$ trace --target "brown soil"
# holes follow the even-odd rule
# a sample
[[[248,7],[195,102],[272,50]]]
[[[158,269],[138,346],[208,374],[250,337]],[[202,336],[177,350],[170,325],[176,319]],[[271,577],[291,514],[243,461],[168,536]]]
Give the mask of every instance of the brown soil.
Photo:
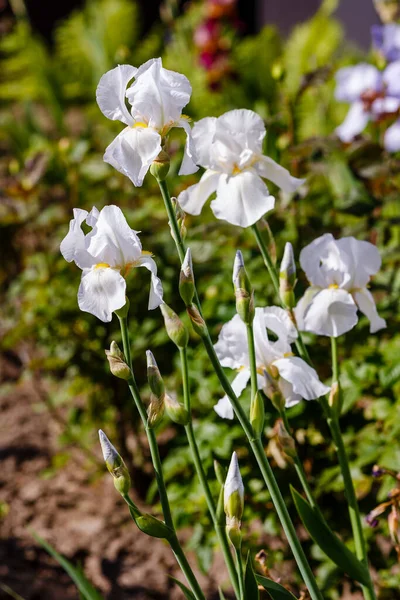
[[[150,538],[138,530],[130,519],[126,506],[115,491],[111,478],[107,473],[93,482],[89,481],[90,472],[82,467],[81,453],[72,448],[71,459],[65,467],[56,471],[50,478],[44,478],[43,473],[51,466],[51,458],[59,449],[57,439],[60,433],[60,425],[46,413],[35,411],[37,400],[29,384],[21,384],[10,388],[10,392],[0,396],[0,516],[0,578],[0,587],[7,586],[27,600],[78,600],[79,594],[69,578],[51,557],[33,540],[29,528],[35,531],[75,564],[80,565],[89,579],[109,600],[182,599],[182,594],[169,576],[183,579],[169,548],[163,541]],[[225,572],[221,557],[217,556],[212,571],[205,577],[199,574],[199,579],[210,599]],[[8,593],[0,589],[0,599],[10,599]],[[189,555],[191,565],[195,564],[195,558]]]

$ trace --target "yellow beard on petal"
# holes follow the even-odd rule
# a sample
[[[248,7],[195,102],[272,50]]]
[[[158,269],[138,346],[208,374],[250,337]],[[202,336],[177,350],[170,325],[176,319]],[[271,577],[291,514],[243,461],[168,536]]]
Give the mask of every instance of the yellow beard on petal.
[[[106,268],[110,268],[110,265],[107,263],[99,263],[95,265],[95,269]]]

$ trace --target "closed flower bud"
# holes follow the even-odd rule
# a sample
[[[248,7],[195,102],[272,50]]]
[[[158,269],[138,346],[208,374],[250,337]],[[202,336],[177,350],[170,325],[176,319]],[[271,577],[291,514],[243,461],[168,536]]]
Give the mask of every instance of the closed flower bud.
[[[154,395],[151,396],[150,402],[147,411],[148,418],[147,423],[148,428],[154,428],[162,419],[164,415],[165,410],[165,406],[164,402],[165,394],[161,398]]]
[[[168,174],[170,167],[170,158],[168,154],[162,149],[156,158],[152,163],[150,167],[150,171],[157,181],[164,181]]]
[[[167,333],[171,340],[175,343],[178,348],[184,348],[187,346],[189,338],[187,328],[177,314],[167,305],[167,304],[163,303],[159,306],[162,313]]]
[[[281,449],[286,455],[292,459],[294,459],[297,453],[296,450],[295,442],[293,438],[289,433],[285,427],[281,419],[279,419],[276,424],[276,429],[278,442]]]
[[[183,262],[181,267],[179,283],[179,291],[180,295],[186,306],[191,306],[193,299],[195,290],[194,283],[194,278],[192,260],[191,252],[190,248],[188,248]]]
[[[265,413],[264,400],[259,390],[256,394],[252,400],[250,408],[250,421],[254,432],[257,437],[260,437],[264,429]]]
[[[227,518],[231,519],[235,518],[239,521],[239,525],[243,514],[244,504],[244,488],[241,476],[236,452],[233,452],[224,487],[224,508]]]
[[[157,519],[153,516],[149,514],[143,514],[135,519],[136,524],[139,529],[143,532],[152,537],[170,540],[173,536],[173,531],[162,521]]]
[[[176,198],[172,197],[171,199],[175,212],[178,225],[181,238],[185,240],[187,232],[185,224],[185,220],[186,216],[185,212],[183,211]],[[171,235],[175,242],[179,243],[181,241],[175,239],[175,234],[170,222],[169,223],[171,231]]]
[[[119,378],[126,380],[130,379],[131,375],[131,371],[128,365],[126,364],[124,356],[115,341],[111,341],[110,350],[105,350],[105,353],[109,362],[110,370],[113,375]]]
[[[296,268],[292,246],[289,242],[286,243],[283,257],[280,268],[279,286],[280,298],[286,308],[293,308],[295,305],[294,287],[296,282]]]
[[[192,326],[195,332],[202,337],[207,336],[207,326],[198,309],[194,304],[187,307],[187,313],[191,321]]]
[[[118,492],[123,496],[129,493],[131,483],[129,474],[124,461],[106,435],[102,430],[99,430],[99,437],[105,463],[114,480],[114,485]]]
[[[236,301],[236,309],[243,322],[247,324],[251,324],[254,318],[254,293],[245,269],[243,255],[239,249],[236,253],[233,270],[233,279]]]
[[[146,350],[147,364],[147,376],[149,385],[151,390],[156,398],[162,398],[165,393],[165,386],[153,354],[150,350]]]
[[[165,408],[166,412],[172,421],[178,424],[185,426],[189,423],[190,417],[189,413],[186,409],[175,397],[165,394],[164,399]]]

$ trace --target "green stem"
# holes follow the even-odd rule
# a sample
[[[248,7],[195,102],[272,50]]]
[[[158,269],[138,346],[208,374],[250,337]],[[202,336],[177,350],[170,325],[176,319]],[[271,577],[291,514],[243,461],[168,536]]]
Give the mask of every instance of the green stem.
[[[255,438],[253,430],[247,416],[233,390],[215,352],[209,333],[207,329],[202,338],[207,353],[223,389],[230,399],[235,413],[247,437],[258,464],[264,480],[266,484],[292,551],[301,573],[310,593],[312,600],[323,600],[323,598],[299,541],[294,527],[284,501],[260,440]],[[178,225],[169,194],[166,182],[159,182],[162,195],[166,206],[179,256],[182,263],[185,255],[185,248],[180,233]],[[196,303],[200,309],[200,303],[196,295]]]
[[[204,471],[193,429],[192,421],[191,419],[185,428],[188,441],[197,475],[201,483],[211,517],[224,557],[232,584],[237,598],[239,598],[240,593],[238,579],[232,554],[230,550],[230,544],[226,534],[225,527],[220,525],[218,521],[216,507],[214,500],[209,487],[206,474]],[[186,347],[180,350],[181,365],[183,380],[183,390],[185,407],[191,416],[191,403],[189,381],[189,372]]]
[[[242,548],[235,548],[236,557],[237,571],[237,575],[239,580],[240,594],[240,598],[241,600],[245,600],[244,576],[243,564],[242,560],[241,549]]]
[[[322,397],[320,401],[330,429],[337,453],[345,489],[346,498],[348,503],[351,525],[355,542],[357,556],[368,568],[368,560],[366,546],[364,538],[359,510],[349,466],[348,458],[343,440],[338,417],[334,415],[330,408],[328,401],[326,397]],[[251,227],[264,261],[270,274],[276,293],[279,299],[279,281],[275,266],[273,264],[264,241],[256,224]],[[339,375],[337,345],[335,338],[331,338],[332,358],[333,383],[339,382]],[[300,356],[312,366],[312,362],[305,346],[300,332],[298,331],[298,338],[296,341],[296,346]],[[364,597],[368,600],[376,600],[372,581],[370,576],[370,585],[367,587],[363,586]],[[301,474],[299,469],[295,468],[297,472],[310,503],[309,493],[311,494],[306,478]],[[292,320],[295,322],[293,312],[291,311]],[[302,466],[301,469],[304,473]]]
[[[141,418],[148,439],[152,461],[153,464],[165,523],[174,533],[173,539],[169,542],[174,553],[177,561],[189,584],[197,600],[205,600],[204,595],[190,566],[184,554],[177,537],[168,499],[157,442],[154,430],[147,427],[147,413],[144,405],[141,399],[139,390],[134,377],[132,365],[127,317],[119,318],[123,345],[123,349],[126,361],[131,370],[131,378],[128,382],[130,391]]]
[[[326,397],[322,397],[321,401],[325,412],[328,416],[328,423],[336,449],[343,479],[345,491],[356,550],[356,554],[359,560],[364,563],[368,570],[369,576],[369,586],[362,586],[364,596],[366,600],[376,600],[373,584],[368,566],[368,558],[367,551],[358,504],[350,469],[349,462],[340,426],[338,415],[331,410]],[[332,383],[339,382],[339,367],[337,345],[337,338],[331,338],[332,361]]]
[[[257,393],[258,389],[257,374],[256,357],[253,326],[252,324],[246,324],[247,332],[248,350],[250,367],[251,377],[251,400],[253,401]]]

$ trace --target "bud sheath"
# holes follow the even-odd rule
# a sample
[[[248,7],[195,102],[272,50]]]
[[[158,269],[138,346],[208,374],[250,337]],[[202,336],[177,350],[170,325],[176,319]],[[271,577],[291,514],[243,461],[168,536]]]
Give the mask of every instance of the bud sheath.
[[[236,309],[243,322],[250,325],[253,322],[255,310],[254,309],[254,293],[245,269],[243,255],[239,249],[236,253],[233,270],[233,281],[236,300]]]
[[[167,305],[167,304],[163,303],[159,306],[162,313],[167,333],[170,338],[175,344],[179,349],[187,347],[189,337],[188,332],[186,327],[177,314]]]
[[[190,306],[192,303],[195,291],[194,278],[192,260],[191,252],[190,248],[188,248],[180,271],[179,290],[181,297],[184,302],[186,306]]]

